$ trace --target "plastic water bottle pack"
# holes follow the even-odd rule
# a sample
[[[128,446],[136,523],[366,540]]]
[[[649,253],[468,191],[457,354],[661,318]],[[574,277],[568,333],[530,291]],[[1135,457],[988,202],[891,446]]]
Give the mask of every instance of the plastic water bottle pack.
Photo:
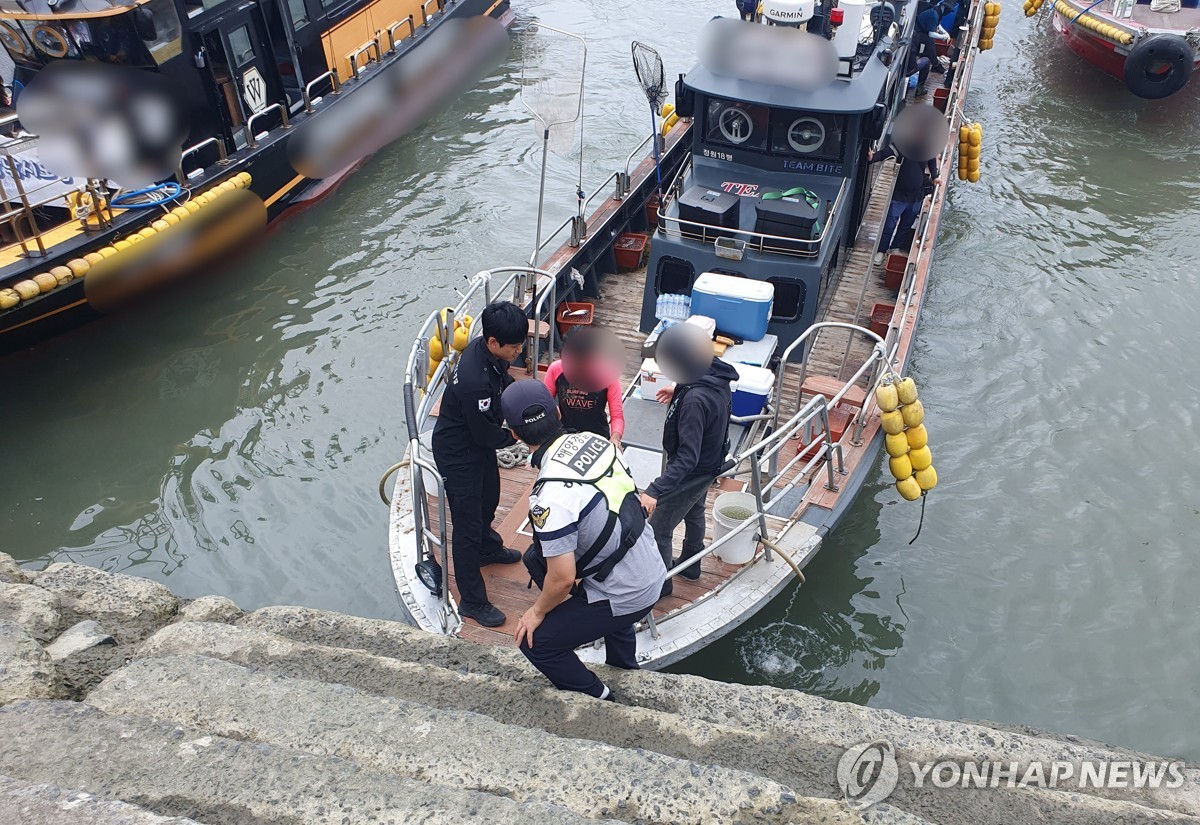
[[[658,296],[656,303],[656,317],[662,320],[685,321],[690,314],[691,297],[680,294],[669,293]]]

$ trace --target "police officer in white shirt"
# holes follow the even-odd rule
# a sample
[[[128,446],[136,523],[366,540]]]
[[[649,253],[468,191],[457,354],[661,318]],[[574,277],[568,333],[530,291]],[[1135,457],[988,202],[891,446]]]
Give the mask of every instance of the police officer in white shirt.
[[[666,571],[631,476],[612,443],[593,433],[568,433],[563,429],[555,400],[539,380],[521,380],[506,388],[501,398],[501,410],[510,429],[532,450],[531,464],[540,471],[530,497],[530,519],[536,541],[525,557],[535,580],[544,577],[538,599],[520,618],[514,638],[527,658],[559,689],[581,692],[602,699],[612,699],[610,689],[578,659],[574,652],[578,646],[604,638],[607,664],[626,669],[637,669],[635,625],[650,612],[660,593]]]

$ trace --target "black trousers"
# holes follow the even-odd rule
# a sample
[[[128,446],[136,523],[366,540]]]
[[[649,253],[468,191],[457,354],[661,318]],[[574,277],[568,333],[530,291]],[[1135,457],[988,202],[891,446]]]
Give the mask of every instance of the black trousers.
[[[503,548],[502,538],[492,527],[499,501],[500,491],[499,469],[493,452],[490,457],[467,464],[451,464],[446,456],[434,456],[443,475],[452,528],[452,549],[455,578],[461,603],[480,605],[488,603],[486,588],[480,570],[480,557],[499,553]]]
[[[685,526],[685,536],[680,559],[687,559],[703,550],[706,527],[706,495],[716,475],[708,473],[700,473],[686,477],[678,486],[659,497],[654,511],[649,520],[659,551],[668,570],[672,567],[673,532],[681,521]]]
[[[559,689],[580,692],[599,698],[605,687],[598,677],[584,666],[575,653],[577,647],[603,637],[606,648],[606,664],[623,669],[638,669],[634,626],[651,611],[652,606],[631,614],[613,616],[609,601],[589,603],[584,593],[578,592],[549,612],[533,635],[533,647],[522,641],[520,649],[530,662]]]

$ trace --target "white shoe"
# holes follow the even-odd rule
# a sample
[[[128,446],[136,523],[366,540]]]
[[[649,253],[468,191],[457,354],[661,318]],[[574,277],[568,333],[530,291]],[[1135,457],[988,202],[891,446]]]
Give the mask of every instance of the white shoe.
[[[877,266],[883,265],[885,260],[886,256],[884,252],[880,251],[875,254],[874,259],[874,264]]]
[[[902,254],[902,250],[898,248],[892,248],[886,251],[888,255],[898,254]]]

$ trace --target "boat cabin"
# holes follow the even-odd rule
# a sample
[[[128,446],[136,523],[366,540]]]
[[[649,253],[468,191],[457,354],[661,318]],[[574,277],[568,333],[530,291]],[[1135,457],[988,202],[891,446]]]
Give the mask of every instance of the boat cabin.
[[[900,37],[893,6],[842,3],[837,10],[846,16],[834,32],[825,14],[811,3],[765,4],[765,14],[795,21],[793,26],[764,26],[725,20],[711,21],[715,36],[737,40],[725,52],[778,50],[769,61],[736,60],[714,47],[676,86],[676,112],[694,120],[689,158],[668,186],[660,210],[641,314],[642,331],[654,329],[661,295],[690,295],[697,278],[708,271],[766,281],[775,287],[770,330],[786,346],[815,321],[822,292],[838,264],[842,248],[852,243],[864,212],[868,195],[867,150],[879,139],[906,92],[906,45]],[[827,72],[780,72],[788,57],[802,65],[825,61]],[[770,30],[770,40],[758,42]]]

